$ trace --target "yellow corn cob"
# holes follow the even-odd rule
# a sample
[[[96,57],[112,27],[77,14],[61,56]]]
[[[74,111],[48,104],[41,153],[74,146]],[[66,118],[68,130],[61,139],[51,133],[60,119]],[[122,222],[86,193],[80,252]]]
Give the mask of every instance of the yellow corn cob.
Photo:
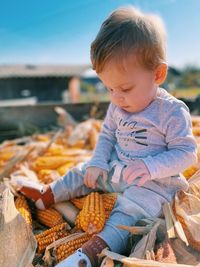
[[[61,176],[60,175],[56,170],[45,169],[41,169],[37,174],[38,174],[38,177],[41,182],[45,184],[48,184],[52,182]]]
[[[0,154],[0,160],[7,161],[12,158],[15,154],[15,152],[11,151],[1,151]]]
[[[91,238],[91,235],[87,235],[86,233],[86,235],[76,238],[65,243],[57,247],[56,252],[56,257],[58,262],[59,262],[63,260],[72,254],[85,243]]]
[[[55,156],[63,155],[63,154],[66,150],[63,145],[60,145],[53,143],[49,148],[47,152],[46,151],[46,155]]]
[[[110,210],[109,210],[105,210],[105,218],[107,221],[110,216],[111,212]]]
[[[35,135],[35,139],[38,141],[47,142],[49,141],[49,136],[40,134],[36,136]]]
[[[116,193],[104,193],[103,195],[102,193],[103,202],[105,210],[112,211],[112,209],[113,209],[117,199],[118,194]]]
[[[187,179],[188,179],[199,169],[194,166],[190,166],[190,167],[186,169],[183,173],[183,174],[186,178]]]
[[[70,161],[71,161],[71,159],[70,157],[62,156],[41,156],[43,157],[38,157],[34,163],[33,164],[33,168],[38,171],[42,169],[56,169],[61,166]]]
[[[103,200],[101,195],[97,192],[91,192],[86,198],[82,209],[80,213],[80,224],[82,229],[89,234],[97,233],[101,231],[103,229],[105,222],[105,210],[103,206]]]
[[[192,131],[194,136],[200,136],[200,126],[196,126],[198,127],[193,127]]]
[[[105,210],[107,210],[111,211],[114,207],[117,197],[117,193],[105,193],[103,194],[102,195],[103,203]],[[75,198],[70,200],[77,208],[82,209],[83,207],[84,201],[85,203],[86,196],[79,198]]]
[[[78,140],[75,144],[71,145],[68,146],[71,148],[77,148],[82,149],[80,148],[85,148],[86,144],[85,145],[85,140]]]
[[[78,198],[74,198],[70,200],[72,203],[73,204],[79,209],[82,209],[83,207],[83,205],[85,201],[86,197],[76,197]]]
[[[81,226],[80,219],[80,213],[79,213],[76,218],[75,223],[76,229],[78,229],[83,230]],[[105,218],[106,220],[110,217],[111,211],[107,210],[105,210]]]
[[[69,162],[67,163],[66,163],[58,168],[57,170],[60,175],[62,176],[67,173],[70,169],[71,168],[76,164],[73,162]]]
[[[193,127],[198,126],[200,126],[200,117],[198,116],[194,116],[190,117],[192,118],[192,125]]]
[[[79,213],[76,217],[75,222],[76,229],[82,229],[80,222],[80,211]]]
[[[4,167],[6,163],[6,161],[2,160],[0,160],[0,167]]]
[[[52,208],[51,208],[44,210],[40,210],[38,209],[36,213],[37,218],[39,222],[45,225],[50,228],[55,226],[64,222],[62,215],[59,212]]]
[[[24,196],[19,196],[15,201],[15,205],[20,214],[24,217],[25,221],[32,227],[32,218],[30,210],[27,202]]]
[[[36,238],[38,247],[37,248],[37,252],[40,253],[44,252],[44,251],[48,245],[49,245],[53,242],[59,239],[69,235],[70,233],[68,229],[68,225],[67,223],[63,223],[58,225],[57,225],[35,236]]]

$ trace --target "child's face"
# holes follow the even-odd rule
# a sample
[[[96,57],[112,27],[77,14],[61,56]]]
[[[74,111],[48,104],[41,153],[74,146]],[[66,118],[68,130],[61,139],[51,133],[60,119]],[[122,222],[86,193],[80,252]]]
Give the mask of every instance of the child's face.
[[[124,68],[119,67],[119,66],[115,61],[111,61],[106,64],[103,69],[98,75],[110,93],[111,101],[117,106],[128,112],[138,112],[146,108],[153,100],[156,96],[157,90],[157,85],[155,81],[155,71],[148,70],[139,64],[137,62],[136,58],[131,58],[131,60],[127,60],[124,64]]]

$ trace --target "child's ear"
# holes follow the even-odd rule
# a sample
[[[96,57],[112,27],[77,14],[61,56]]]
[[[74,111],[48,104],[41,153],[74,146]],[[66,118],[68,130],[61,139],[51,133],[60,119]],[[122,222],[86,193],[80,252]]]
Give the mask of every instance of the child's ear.
[[[162,63],[156,68],[155,73],[155,83],[158,85],[162,84],[165,81],[167,74],[168,67],[166,63]]]

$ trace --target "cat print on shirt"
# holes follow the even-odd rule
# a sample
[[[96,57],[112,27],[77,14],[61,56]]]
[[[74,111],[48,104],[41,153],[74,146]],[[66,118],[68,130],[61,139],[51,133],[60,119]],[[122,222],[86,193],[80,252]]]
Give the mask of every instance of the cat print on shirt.
[[[146,143],[147,137],[147,129],[143,128],[142,129],[138,129],[138,122],[136,121],[132,121],[120,118],[119,117],[118,127],[116,133],[117,138],[120,143],[124,143],[124,146],[129,147],[127,146],[131,143],[129,142],[134,142],[137,144],[144,146],[148,146],[147,141]]]

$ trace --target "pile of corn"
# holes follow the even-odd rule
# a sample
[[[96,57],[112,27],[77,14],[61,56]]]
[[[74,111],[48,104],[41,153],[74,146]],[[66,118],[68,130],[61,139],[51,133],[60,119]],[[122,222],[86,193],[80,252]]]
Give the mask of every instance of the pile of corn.
[[[55,137],[57,135],[51,132],[44,134],[35,135],[29,138],[23,138],[5,142],[0,145],[0,175],[4,173],[5,169],[8,170],[7,175],[12,179],[23,178],[29,180],[33,180],[42,184],[48,184],[57,179],[69,171],[74,166],[81,162],[87,161],[91,158],[92,152],[96,144],[101,125],[101,121],[95,120],[88,120],[81,125],[81,135],[77,134],[76,127],[73,134],[73,129],[67,129]],[[81,221],[83,227],[79,228],[75,225],[71,230],[68,223],[62,214],[55,209],[51,208],[44,210],[39,210],[27,199],[18,192],[15,198],[15,206],[19,212],[32,229],[38,243],[37,254],[44,254],[46,247],[61,239],[77,232],[86,231],[86,222],[91,228],[93,224],[96,228],[94,232],[100,231],[104,226],[105,221],[108,217],[116,200],[116,196],[108,196],[107,203],[105,202],[105,193],[103,197],[98,193],[95,193],[95,197],[89,195],[81,200],[83,206],[79,206]],[[57,255],[57,259],[60,260],[72,253],[92,236],[86,233],[86,236],[69,242],[56,247]],[[87,221],[88,216],[85,216],[89,209],[92,213],[90,217],[90,221]],[[27,151],[26,155],[20,158],[21,154],[25,151]],[[110,203],[109,212],[108,211],[108,203]],[[88,207],[93,206],[93,211]],[[15,164],[11,164],[14,159]],[[89,196],[92,199],[87,200]],[[81,199],[74,200],[75,202]],[[72,220],[69,217],[69,222]],[[103,207],[105,203],[107,206]]]
[[[81,207],[80,213],[77,217],[75,227],[71,229],[65,221],[60,213],[52,208],[44,210],[36,210],[36,217],[37,221],[47,227],[49,229],[43,231],[35,236],[38,244],[37,253],[41,254],[45,252],[45,248],[57,240],[75,233],[79,233],[81,230],[86,233],[85,235],[66,242],[56,247],[56,257],[59,262],[71,254],[80,247],[92,237],[92,234],[100,232],[103,228],[106,220],[106,215],[105,210],[111,212],[115,204],[117,198],[117,194],[101,194],[97,192],[93,192],[83,198],[78,199],[73,199],[73,202],[77,203],[79,202],[78,206]],[[15,205],[19,212],[30,226],[33,227],[32,220],[32,215],[29,208],[26,200],[24,196],[18,196],[15,201]],[[78,219],[81,222],[79,227],[77,223]]]
[[[38,246],[37,251],[39,253],[43,253],[48,245],[49,245],[53,242],[57,240],[66,236],[70,235],[70,232],[67,226],[67,223],[60,223],[62,224],[57,224],[57,225],[49,229],[42,232],[43,233],[38,234],[35,236],[37,241]]]
[[[21,161],[16,162],[9,171],[10,178],[19,176],[25,179],[33,179],[43,184],[48,184],[57,179],[68,171],[79,162],[88,161],[92,155],[92,151],[96,144],[101,125],[101,121],[93,121],[87,131],[79,138],[73,138],[71,134],[72,130],[67,129],[62,133],[51,143],[54,136],[52,133],[41,134],[33,136],[29,141],[22,145],[18,141],[4,142],[0,147],[0,174],[4,171],[12,160],[25,150],[31,151]],[[55,254],[58,262],[62,260],[71,254],[83,244],[89,240],[93,234],[97,233],[103,229],[105,222],[109,217],[112,210],[116,202],[117,194],[106,194],[92,193],[87,196],[79,198],[72,199],[71,203],[80,210],[75,222],[75,226],[71,229],[61,214],[53,208],[43,211],[35,209],[31,210],[25,197],[18,195],[15,200],[16,207],[26,221],[32,228],[38,243],[37,255],[44,253],[46,247],[64,238],[69,238],[73,233],[85,232],[85,235],[71,239],[59,245],[55,246]],[[199,144],[199,165],[200,163],[200,121],[193,118],[193,132]],[[170,244],[165,242],[164,246],[167,250],[162,247],[158,247],[156,258],[157,261],[162,261],[160,254],[165,253],[170,249]],[[199,168],[198,163],[184,171],[184,175],[189,179]]]
[[[75,233],[86,232],[84,236],[75,238],[55,247],[57,262],[68,256],[81,246],[85,242],[91,238],[92,234],[96,233],[102,230],[106,220],[109,216],[115,204],[117,198],[117,194],[106,194],[92,193],[90,195],[72,200],[73,205],[80,210],[78,217],[77,215],[75,226],[71,229],[61,214],[53,208],[43,210],[39,210],[34,207],[33,211],[28,207],[28,203],[24,196],[19,195],[15,201],[17,209],[32,228],[38,244],[36,257],[39,254],[44,254],[46,248],[58,241]],[[94,126],[88,133],[88,137],[83,140],[77,140],[72,144],[67,144],[68,132],[62,133],[48,148],[48,145],[51,141],[52,135],[47,133],[42,135],[33,136],[33,143],[27,144],[26,147],[34,147],[23,162],[18,163],[12,170],[11,177],[24,176],[25,179],[33,178],[43,184],[48,184],[57,179],[78,163],[89,160],[97,140],[99,128]],[[14,143],[6,144],[2,151],[5,149],[5,153],[2,152],[2,158],[5,164],[16,155],[13,151],[24,149]],[[78,221],[80,217],[80,226],[78,226]],[[38,227],[40,232],[38,235]]]
[[[32,217],[31,212],[26,199],[24,196],[21,195],[15,199],[15,206],[19,212],[25,220],[30,227],[32,228]]]
[[[192,118],[193,134],[196,139],[198,146],[198,163],[194,165],[191,166],[183,172],[183,175],[188,179],[197,172],[200,168],[200,117],[197,117],[195,116],[193,117]]]
[[[25,175],[21,170],[22,163],[25,163],[28,169],[32,171],[39,182],[44,184],[48,184],[57,179],[63,175],[80,162],[88,161],[90,159],[97,140],[101,125],[101,121],[95,120],[89,120],[81,124],[83,125],[81,129],[84,134],[77,135],[76,130],[79,125],[75,128],[74,133],[71,128],[67,128],[55,138],[55,133],[51,132],[44,134],[35,135],[28,139],[23,138],[4,142],[0,145],[0,176],[7,167],[9,167],[10,162],[13,158],[18,158],[24,151],[28,151],[26,157],[18,163],[17,159],[16,160],[17,164],[14,165],[10,174],[17,173],[20,175]]]

